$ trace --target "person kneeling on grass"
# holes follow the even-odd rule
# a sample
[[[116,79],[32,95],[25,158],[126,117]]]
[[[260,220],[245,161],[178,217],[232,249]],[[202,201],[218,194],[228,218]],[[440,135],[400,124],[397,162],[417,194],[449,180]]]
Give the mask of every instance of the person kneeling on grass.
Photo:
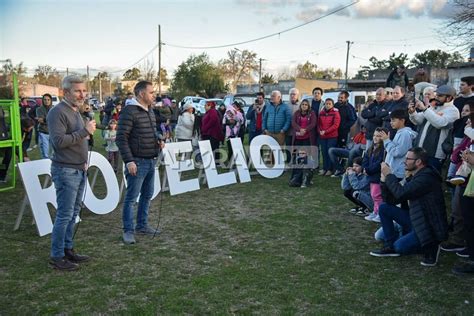
[[[362,157],[356,157],[353,161],[353,166],[346,169],[346,173],[344,173],[341,183],[341,186],[344,191],[344,196],[356,205],[356,208],[351,209],[350,212],[360,216],[365,216],[372,210],[373,206],[373,202],[370,195],[370,183],[369,179],[366,174],[363,173],[362,162]]]
[[[307,153],[304,149],[300,149],[295,159],[295,163],[293,165],[291,177],[289,183],[289,187],[298,187],[305,188],[311,185],[313,176],[313,171],[315,167],[315,162],[309,157]]]
[[[408,200],[410,206],[408,211],[386,203],[382,204],[379,209],[379,213],[385,239],[383,249],[371,251],[370,255],[378,257],[394,257],[403,254],[417,253],[421,251],[424,255],[421,265],[426,266],[436,266],[440,249],[439,244],[443,241],[447,240],[448,232],[447,216],[440,175],[434,168],[428,165],[428,153],[420,147],[410,148],[406,155],[405,166],[407,173],[406,183],[402,185],[386,163],[381,163],[381,183],[385,201],[391,201],[395,204],[403,200]],[[394,225],[394,221],[402,227],[403,236],[399,238],[399,234]]]

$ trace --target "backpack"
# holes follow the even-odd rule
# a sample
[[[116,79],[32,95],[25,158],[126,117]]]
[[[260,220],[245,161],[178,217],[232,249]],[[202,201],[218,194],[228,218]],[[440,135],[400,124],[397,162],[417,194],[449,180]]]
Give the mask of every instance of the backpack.
[[[5,120],[5,113],[3,109],[3,108],[0,107],[0,140],[5,140],[10,139],[9,130]]]

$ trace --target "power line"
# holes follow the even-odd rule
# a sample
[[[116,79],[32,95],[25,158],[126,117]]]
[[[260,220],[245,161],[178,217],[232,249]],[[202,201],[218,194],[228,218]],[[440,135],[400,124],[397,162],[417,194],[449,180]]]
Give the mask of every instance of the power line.
[[[109,72],[111,74],[116,73],[123,72],[134,67],[135,66],[146,58],[157,48],[159,44],[157,44],[141,58],[137,61],[131,65],[129,67],[118,70],[117,71]]]
[[[338,8],[326,14],[314,19],[309,21],[284,30],[279,32],[274,33],[253,39],[239,42],[235,43],[221,45],[213,46],[188,46],[165,43],[161,44],[176,48],[193,49],[215,49],[219,48],[232,47],[240,45],[258,41],[272,37],[288,32],[307,25],[311,23],[315,22],[332,15],[354,5],[358,3],[361,0],[356,0],[349,4]]]

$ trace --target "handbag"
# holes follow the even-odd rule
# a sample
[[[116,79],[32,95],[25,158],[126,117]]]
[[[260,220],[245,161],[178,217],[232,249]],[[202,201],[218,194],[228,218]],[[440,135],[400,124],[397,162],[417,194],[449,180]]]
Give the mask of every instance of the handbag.
[[[468,182],[466,186],[466,188],[463,195],[469,197],[474,198],[474,172],[471,172]]]

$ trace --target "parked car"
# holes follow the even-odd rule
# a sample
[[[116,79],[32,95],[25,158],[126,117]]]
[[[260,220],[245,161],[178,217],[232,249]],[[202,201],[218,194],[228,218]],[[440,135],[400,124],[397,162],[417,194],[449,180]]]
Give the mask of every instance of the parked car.
[[[94,110],[99,110],[100,108],[100,102],[95,98],[90,98],[88,101],[89,105],[91,105],[92,106]]]
[[[187,102],[192,102],[194,108],[197,110],[199,109],[199,104],[201,101],[206,99],[202,97],[191,96],[187,96],[183,98],[183,99],[179,104],[180,111],[182,108]]]
[[[198,111],[202,114],[206,113],[205,112],[205,104],[208,102],[215,102],[216,104],[216,108],[218,108],[221,104],[225,104],[224,103],[223,99],[215,98],[211,98],[209,99],[205,99],[201,100],[196,108],[196,111]]]
[[[234,95],[230,94],[225,96],[224,99],[224,104],[227,106],[233,104],[234,101],[238,101],[243,104],[243,109],[245,113],[246,114],[250,106],[254,104],[256,98],[256,94],[251,93],[253,94],[236,94]]]

